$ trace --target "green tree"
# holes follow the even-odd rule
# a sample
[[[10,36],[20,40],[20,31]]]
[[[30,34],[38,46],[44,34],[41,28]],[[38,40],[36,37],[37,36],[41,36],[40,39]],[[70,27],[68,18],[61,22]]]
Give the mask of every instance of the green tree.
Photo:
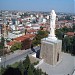
[[[56,29],[55,33],[57,38],[59,39],[63,39],[64,37],[64,33],[60,30],[62,29]]]
[[[44,75],[47,75],[45,71]]]
[[[43,28],[44,27],[40,26],[40,30],[43,30]]]
[[[4,41],[5,43],[4,37],[1,37],[0,48],[0,56],[4,55]]]
[[[66,26],[62,28],[61,31],[65,33],[69,31],[69,27],[68,29]]]
[[[22,46],[21,42],[17,42],[13,44],[10,49],[12,51],[14,51],[22,48]]]
[[[40,69],[35,70],[37,71],[36,74],[41,75],[42,75],[42,70]]]
[[[3,75],[3,74],[5,71],[7,69],[2,66],[1,67],[1,75]]]
[[[74,33],[75,31],[75,24],[73,24],[73,28],[72,26]]]
[[[24,75],[24,69],[25,69],[23,65],[23,63],[24,62],[20,61],[17,67],[18,67],[21,72],[22,75]]]
[[[65,20],[72,20],[72,16],[70,15],[71,16],[67,15],[65,18]]]
[[[37,70],[35,68],[34,75],[39,75]]]
[[[62,42],[64,42],[62,44],[64,45],[62,46],[65,53],[66,52],[70,52],[71,54],[72,46],[73,38],[71,37],[65,36],[67,37],[63,38]]]
[[[75,36],[73,36],[73,46],[72,44],[73,48],[72,51],[72,55],[75,55]]]
[[[19,65],[14,68],[9,66],[6,68],[2,68],[4,67],[0,68],[3,70],[1,70],[2,74],[5,74],[7,70],[8,74],[10,73],[9,70],[12,69],[14,71],[11,71],[15,73],[13,74],[16,74],[16,70],[20,72],[17,72],[21,74],[19,75],[23,74],[21,75],[48,75],[45,73],[41,71],[43,70],[39,69],[36,69],[33,64],[31,64],[29,59],[28,55],[27,55],[25,60],[22,62],[21,61],[17,64]]]
[[[33,71],[31,67],[32,66],[29,66],[28,71],[28,75],[34,75]]]
[[[4,48],[4,44],[5,40],[4,37],[1,37],[0,49],[3,49]]]
[[[32,70],[33,72],[34,70],[35,69],[33,64],[30,65]]]
[[[36,45],[41,44],[41,40],[42,38],[46,38],[48,36],[48,32],[47,31],[39,30],[37,33],[37,34],[33,41],[33,45]]]
[[[25,60],[23,62],[25,68],[28,69],[30,64],[30,60],[28,55],[27,55]]]

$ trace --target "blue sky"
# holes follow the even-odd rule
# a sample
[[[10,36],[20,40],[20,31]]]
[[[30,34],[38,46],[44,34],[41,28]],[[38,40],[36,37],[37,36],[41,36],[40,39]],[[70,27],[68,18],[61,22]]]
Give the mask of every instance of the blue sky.
[[[74,6],[75,0],[0,0],[0,10],[20,10],[33,11],[51,11],[53,9],[57,12],[70,12],[74,13]]]

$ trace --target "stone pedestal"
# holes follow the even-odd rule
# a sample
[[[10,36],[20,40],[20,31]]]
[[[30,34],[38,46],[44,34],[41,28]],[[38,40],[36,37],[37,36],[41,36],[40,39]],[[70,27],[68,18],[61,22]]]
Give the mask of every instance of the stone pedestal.
[[[45,62],[51,65],[55,65],[59,62],[61,61],[62,54],[61,53],[62,45],[62,41],[57,39],[58,40],[51,40],[49,39],[48,41],[48,38],[45,38],[41,40],[41,47],[40,56],[43,60],[44,59]]]

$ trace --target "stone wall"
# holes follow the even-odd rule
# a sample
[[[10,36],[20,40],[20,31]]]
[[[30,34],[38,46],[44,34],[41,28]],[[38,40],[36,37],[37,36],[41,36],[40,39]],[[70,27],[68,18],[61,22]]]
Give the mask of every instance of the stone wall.
[[[60,40],[52,41],[51,39],[51,41],[44,39],[42,39],[41,42],[41,46],[40,57],[44,59],[45,62],[51,65],[56,65],[58,61],[59,62],[61,59],[61,53],[62,45],[62,41]]]

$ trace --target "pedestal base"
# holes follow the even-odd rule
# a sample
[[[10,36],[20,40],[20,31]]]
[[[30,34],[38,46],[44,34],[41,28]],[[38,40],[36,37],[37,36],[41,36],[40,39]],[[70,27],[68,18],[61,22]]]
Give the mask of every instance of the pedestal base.
[[[57,40],[56,36],[54,35],[49,34],[48,36],[49,37],[45,39],[49,40]]]
[[[48,38],[45,38],[41,40],[41,48],[40,57],[42,57],[46,63],[47,63],[51,65],[56,65],[60,60],[61,62],[61,55],[62,57],[61,53],[62,45],[62,41],[57,39],[58,40],[54,40],[51,38],[52,39]]]

